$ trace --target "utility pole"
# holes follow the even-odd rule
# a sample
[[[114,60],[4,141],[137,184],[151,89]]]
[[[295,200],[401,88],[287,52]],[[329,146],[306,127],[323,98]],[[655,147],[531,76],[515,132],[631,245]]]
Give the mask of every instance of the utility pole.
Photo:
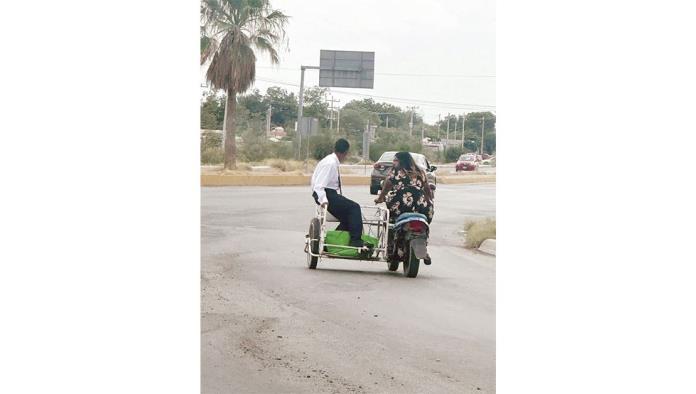
[[[438,114],[438,131],[437,135],[438,141],[440,140],[440,136],[441,122],[441,114]]]
[[[366,163],[369,158],[369,149],[371,134],[370,120],[368,118],[366,128],[363,134],[363,161]]]
[[[389,128],[389,114],[386,114],[386,128]]]
[[[331,103],[330,110],[330,129],[333,129],[333,123],[334,111],[334,107],[333,105],[335,101],[337,103],[341,101],[339,100],[335,100],[332,95],[330,100],[326,100],[329,101]]]
[[[303,112],[303,101],[304,93],[303,95],[304,85],[304,75],[306,69],[320,69],[319,66],[301,66],[301,77],[299,93],[298,114],[298,126],[296,131],[299,137],[298,153],[299,151],[298,157],[301,158],[301,144],[302,134],[304,127],[302,120]]]
[[[409,126],[409,130],[411,137],[413,133],[413,124],[414,110],[418,107],[412,106],[408,108],[412,109],[411,110],[411,113]]]
[[[447,132],[446,137],[445,146],[447,149],[449,138],[450,120],[450,115],[448,112],[447,119]]]
[[[330,101],[331,102],[330,111],[330,125],[329,129],[331,130],[333,127],[333,101],[334,103],[333,96]]]
[[[338,108],[337,111],[337,125],[336,132],[339,133],[340,133],[340,108]]]
[[[456,140],[457,138],[457,129],[459,116],[457,115],[455,115],[455,119],[454,134],[453,139]]]
[[[482,119],[481,136],[481,141],[480,154],[483,155],[484,137],[485,118],[485,115],[482,115]]]
[[[266,121],[266,130],[265,134],[268,139],[270,136],[271,118],[272,110],[272,106],[269,106],[268,110],[267,108]]]
[[[462,150],[464,149],[465,139],[465,127],[466,113],[463,114],[462,127]]]

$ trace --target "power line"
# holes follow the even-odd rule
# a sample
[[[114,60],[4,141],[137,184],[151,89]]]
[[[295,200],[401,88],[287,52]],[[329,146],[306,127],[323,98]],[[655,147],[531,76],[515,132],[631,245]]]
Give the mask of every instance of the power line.
[[[389,73],[375,72],[374,75],[395,76],[422,77],[432,77],[455,78],[496,78],[496,75],[475,75],[453,74],[432,74],[410,73]],[[299,67],[295,68],[282,67],[264,66],[255,66],[258,68],[267,69],[282,70],[295,71],[299,70]]]
[[[427,106],[434,106],[448,108],[452,108],[465,109],[473,107],[474,108],[496,108],[496,106],[475,104],[461,103],[443,102],[430,100],[406,98],[383,96],[367,94],[357,93],[333,89],[332,92],[355,96],[363,97],[384,99],[403,102],[406,103],[411,104],[415,103]],[[255,79],[266,82],[296,87],[300,85],[288,82],[269,79],[261,77]]]
[[[433,77],[456,78],[496,78],[496,75],[466,75],[444,74],[420,74],[398,73],[375,73],[375,75],[394,76],[422,77]]]

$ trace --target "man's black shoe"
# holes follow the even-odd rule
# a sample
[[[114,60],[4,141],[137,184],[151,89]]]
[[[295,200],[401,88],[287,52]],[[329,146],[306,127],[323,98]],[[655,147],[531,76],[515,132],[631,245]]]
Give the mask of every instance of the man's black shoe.
[[[362,239],[357,239],[359,240],[351,240],[349,244],[349,246],[356,247],[363,247],[364,245],[364,243]]]

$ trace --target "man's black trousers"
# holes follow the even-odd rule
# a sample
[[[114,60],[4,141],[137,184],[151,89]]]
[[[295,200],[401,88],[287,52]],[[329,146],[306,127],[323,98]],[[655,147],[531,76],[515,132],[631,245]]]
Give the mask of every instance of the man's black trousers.
[[[337,229],[343,231],[349,231],[350,235],[351,241],[357,241],[361,239],[362,231],[362,216],[359,204],[339,194],[334,189],[325,188],[326,195],[328,200],[328,211],[341,222]],[[318,197],[315,191],[313,195],[315,202],[319,205]]]

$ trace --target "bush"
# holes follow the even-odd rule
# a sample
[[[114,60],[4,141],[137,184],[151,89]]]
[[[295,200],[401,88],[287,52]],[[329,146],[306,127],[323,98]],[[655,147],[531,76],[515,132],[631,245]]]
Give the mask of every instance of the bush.
[[[335,139],[329,134],[321,134],[319,135],[312,136],[309,138],[310,148],[310,156],[316,160],[320,160],[334,151]]]
[[[254,142],[250,141],[245,141],[244,145],[238,148],[238,154],[239,158],[243,161],[250,162],[258,162],[268,157],[269,150],[266,143],[257,141]]]
[[[356,164],[360,162],[361,162],[362,158],[359,156],[350,156],[346,159],[346,163],[349,164]]]
[[[459,146],[454,146],[456,147],[451,147],[446,149],[445,154],[445,162],[448,163],[452,162],[456,162],[463,153],[466,151]]]
[[[425,149],[423,152],[427,159],[431,164],[434,163],[439,163],[441,160],[442,156],[439,150]]]
[[[387,151],[405,151],[415,153],[422,153],[422,145],[419,137],[410,135],[408,131],[400,130],[383,130],[377,129],[377,139],[370,144],[369,155],[370,160],[377,161],[382,154]]]
[[[467,220],[464,225],[464,229],[467,233],[466,234],[465,247],[470,248],[478,248],[485,239],[496,239],[496,218],[487,218],[482,220]]]
[[[295,154],[295,149],[291,141],[282,141],[280,142],[270,143],[270,157],[284,159],[290,159],[294,158]]]
[[[208,131],[202,133],[201,138],[201,148],[222,148],[222,134]]]
[[[220,164],[224,163],[224,150],[220,147],[213,148],[202,148],[201,155],[201,164]]]

